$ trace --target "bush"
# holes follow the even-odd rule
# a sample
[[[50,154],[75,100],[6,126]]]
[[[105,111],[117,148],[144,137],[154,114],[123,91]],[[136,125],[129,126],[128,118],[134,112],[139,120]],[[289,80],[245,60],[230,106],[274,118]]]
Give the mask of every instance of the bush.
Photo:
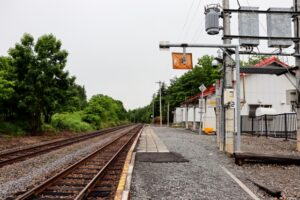
[[[50,124],[42,124],[41,131],[42,129],[42,132],[52,133],[56,133],[57,131],[57,129]]]
[[[80,112],[76,112],[72,113],[66,113],[56,114],[52,116],[52,120],[51,123],[52,127],[53,127],[58,130],[66,130],[76,132],[84,132],[94,130],[94,127],[91,125],[85,122],[83,122],[81,117],[82,113]]]
[[[6,134],[14,136],[21,136],[25,134],[24,127],[22,127],[19,123],[7,122],[2,122],[4,121],[0,122],[0,133]]]

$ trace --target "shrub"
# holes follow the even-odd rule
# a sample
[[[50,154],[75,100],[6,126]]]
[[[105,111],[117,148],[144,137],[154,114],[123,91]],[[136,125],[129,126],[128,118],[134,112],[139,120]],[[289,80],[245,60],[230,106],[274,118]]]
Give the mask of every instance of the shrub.
[[[5,122],[1,121],[0,124],[0,133],[6,134],[14,136],[21,136],[25,134],[24,127],[23,127],[18,123],[9,122]]]
[[[42,129],[42,132],[52,133],[56,133],[57,131],[57,129],[50,124],[42,124],[41,131]]]
[[[94,128],[93,126],[85,122],[83,122],[81,117],[82,113],[80,112],[75,112],[73,113],[62,113],[53,115],[51,123],[52,126],[58,130],[66,130],[76,132],[84,132],[93,130]]]

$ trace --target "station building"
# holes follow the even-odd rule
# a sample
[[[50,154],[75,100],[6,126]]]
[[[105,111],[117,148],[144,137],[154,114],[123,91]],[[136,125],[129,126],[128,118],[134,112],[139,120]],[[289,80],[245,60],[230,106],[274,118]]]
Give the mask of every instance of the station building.
[[[241,74],[240,97],[241,95],[241,116],[248,116],[252,117],[256,115],[258,110],[265,110],[272,114],[293,113],[295,108],[287,100],[288,91],[295,90],[296,80],[294,71],[290,71],[290,72],[280,76],[272,74]],[[201,97],[201,92],[195,96],[189,98],[184,102],[182,102],[181,106],[176,108],[173,113],[174,115],[174,123],[179,124],[184,124],[187,120],[189,128],[196,129],[199,125],[200,119],[199,104],[198,102]],[[203,94],[205,101],[205,111],[203,115],[203,129],[209,129],[216,130],[216,88],[215,84],[206,89]],[[275,57],[271,57],[255,65],[255,67],[285,68],[287,69],[290,67],[285,63],[284,63]],[[261,108],[268,108],[266,109],[259,109]]]

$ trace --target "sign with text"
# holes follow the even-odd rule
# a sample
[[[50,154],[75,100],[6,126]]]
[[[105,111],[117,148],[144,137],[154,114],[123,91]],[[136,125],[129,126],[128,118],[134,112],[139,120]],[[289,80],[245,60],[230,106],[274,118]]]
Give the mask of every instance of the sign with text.
[[[178,53],[174,52],[172,53],[173,69],[191,69],[193,68],[192,57],[192,53],[186,53],[184,57],[183,53]]]

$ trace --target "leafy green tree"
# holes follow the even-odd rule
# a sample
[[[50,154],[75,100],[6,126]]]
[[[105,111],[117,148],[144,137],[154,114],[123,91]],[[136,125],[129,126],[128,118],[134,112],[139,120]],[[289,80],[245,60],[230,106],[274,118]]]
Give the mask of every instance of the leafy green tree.
[[[40,36],[35,44],[34,39],[30,34],[24,34],[20,43],[17,43],[14,48],[9,49],[9,54],[12,59],[12,65],[16,78],[14,98],[18,115],[26,119],[26,116],[29,120],[30,128],[32,133],[36,133],[40,129],[43,117],[45,118],[45,122],[50,122],[51,117],[57,109],[58,111],[65,101],[66,94],[70,86],[74,84],[75,79],[74,77],[70,77],[68,72],[64,70],[67,60],[68,53],[64,50],[61,49],[61,41],[56,39],[52,34]]]
[[[64,112],[73,112],[82,110],[86,107],[87,103],[87,100],[85,88],[84,86],[76,85],[78,84],[74,83],[69,87],[69,89],[66,94],[65,99],[66,100],[62,106],[61,110],[59,111]]]
[[[13,96],[15,92],[15,79],[12,66],[11,65],[11,59],[8,57],[0,57],[0,114],[2,114],[2,119],[6,120],[13,116],[15,112],[11,111],[14,106],[11,102]]]
[[[84,114],[82,118],[84,121],[92,124],[98,129],[108,126],[114,125],[126,119],[127,114],[125,109],[123,106],[122,102],[114,99],[108,96],[100,94],[92,96],[84,110]]]

